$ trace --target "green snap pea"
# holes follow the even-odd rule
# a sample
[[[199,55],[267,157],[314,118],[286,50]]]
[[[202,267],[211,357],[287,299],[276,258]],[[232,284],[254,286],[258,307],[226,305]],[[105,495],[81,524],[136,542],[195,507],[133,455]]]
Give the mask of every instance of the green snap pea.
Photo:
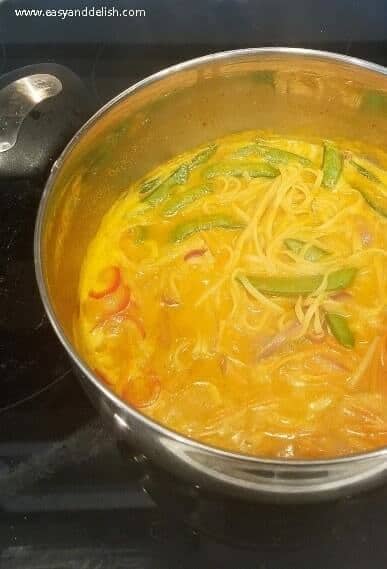
[[[387,194],[374,194],[364,188],[360,189],[361,188],[356,188],[361,194],[370,207],[384,217],[387,217]]]
[[[326,320],[329,328],[333,335],[339,343],[348,348],[353,348],[355,344],[355,340],[352,332],[349,327],[347,318],[341,314],[333,313],[326,313]]]
[[[216,152],[217,150],[217,146],[218,145],[212,144],[194,156],[194,158],[190,161],[188,165],[190,170],[192,170],[208,161]]]
[[[349,184],[362,195],[364,199],[371,208],[384,217],[387,217],[387,188],[376,175],[365,168],[353,160],[349,160],[345,165],[344,174],[346,179]]]
[[[223,229],[234,230],[243,228],[246,225],[236,219],[226,215],[207,215],[178,224],[171,233],[171,241],[176,243],[184,240],[195,233],[203,231],[218,229]]]
[[[217,145],[213,144],[198,153],[189,161],[181,165],[168,176],[163,179],[160,177],[144,181],[140,187],[139,192],[140,194],[145,193],[148,195],[142,199],[153,206],[158,204],[165,200],[169,196],[171,188],[176,185],[184,184],[187,180],[190,172],[194,169],[208,161],[215,153],[217,149]]]
[[[155,190],[145,196],[141,201],[152,207],[153,207],[166,200],[170,196],[172,189],[176,184],[170,178],[157,187]]]
[[[209,179],[220,176],[226,176],[241,177],[245,175],[255,178],[258,177],[264,177],[273,178],[279,175],[279,170],[268,164],[263,162],[259,163],[250,162],[238,163],[224,162],[226,163],[217,164],[209,167],[204,171],[204,176]]]
[[[188,179],[189,171],[190,169],[188,164],[182,164],[177,168],[171,176],[171,181],[175,184],[173,185],[185,184]]]
[[[274,296],[294,296],[307,295],[314,292],[323,282],[324,276],[320,274],[315,275],[307,275],[291,277],[273,276],[268,276],[246,275],[252,286],[262,293]],[[351,284],[355,276],[356,272],[356,268],[345,268],[331,273],[328,277],[326,290],[329,291],[339,290],[345,288]]]
[[[212,189],[204,185],[202,185],[188,190],[178,195],[172,197],[166,202],[162,212],[163,216],[172,216],[194,202],[198,200],[202,197],[212,192]]]
[[[142,200],[145,203],[153,207],[161,203],[167,199],[170,195],[172,193],[172,189],[177,185],[183,184],[187,181],[189,173],[189,169],[187,164],[183,164],[178,168],[163,182],[159,185],[152,191],[147,194]]]
[[[304,259],[311,262],[316,262],[325,256],[329,255],[329,252],[319,247],[311,245],[305,250]],[[289,250],[297,254],[299,254],[305,246],[306,242],[296,239],[285,239],[284,243]]]
[[[370,180],[374,182],[380,183],[380,181],[378,177],[368,170],[353,160],[351,159],[349,162],[361,175]]]
[[[281,149],[265,145],[259,143],[255,143],[240,149],[233,154],[232,157],[236,158],[254,155],[261,156],[264,160],[276,165],[281,164],[286,164],[292,161],[300,164],[306,167],[312,165],[312,163],[309,159],[295,153]]]
[[[347,180],[362,196],[369,206],[382,216],[387,217],[387,189],[377,176],[351,159],[344,171]]]
[[[323,171],[322,185],[327,188],[332,189],[336,184],[341,174],[342,169],[343,165],[342,155],[335,147],[331,145],[326,143],[324,144],[323,163],[322,167]]]
[[[162,183],[162,179],[160,177],[156,177],[156,178],[144,181],[140,187],[139,192],[140,193],[147,193],[152,191],[153,190]]]

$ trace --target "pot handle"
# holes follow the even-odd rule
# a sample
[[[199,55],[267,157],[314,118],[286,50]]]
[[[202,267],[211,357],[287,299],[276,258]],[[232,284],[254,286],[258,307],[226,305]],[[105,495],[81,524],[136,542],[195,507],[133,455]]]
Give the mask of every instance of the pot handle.
[[[54,161],[74,134],[92,113],[95,107],[92,103],[90,95],[80,78],[69,69],[61,65],[53,64],[38,64],[21,68],[0,77],[0,178],[11,179],[42,178],[47,175],[49,169]]]

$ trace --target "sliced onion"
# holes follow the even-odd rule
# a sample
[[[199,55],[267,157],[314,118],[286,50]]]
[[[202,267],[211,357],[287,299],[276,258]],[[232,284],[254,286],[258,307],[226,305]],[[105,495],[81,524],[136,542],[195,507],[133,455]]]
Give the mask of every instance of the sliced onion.
[[[133,314],[128,314],[128,318],[135,326],[143,339],[146,337],[146,333],[143,322],[142,321],[139,317]]]
[[[363,246],[363,247],[367,247],[366,248],[372,245],[373,241],[373,236],[371,232],[367,229],[366,230],[365,228],[360,230],[360,239]]]
[[[123,398],[135,407],[140,408],[148,407],[149,406],[156,402],[160,395],[161,387],[160,379],[153,373],[130,378],[122,393]]]
[[[313,333],[315,332],[310,332],[307,334],[307,338],[312,342],[315,343],[321,343],[325,340],[326,336],[326,334],[323,330],[323,332],[319,334]]]
[[[222,375],[226,375],[228,370],[228,365],[229,361],[227,356],[223,354],[223,356],[222,354],[219,361],[219,365]]]
[[[353,297],[351,293],[347,291],[339,291],[329,296],[330,299],[339,302],[345,302],[351,300]]]
[[[329,373],[347,372],[351,371],[342,363],[338,355],[327,353],[322,354],[320,353],[313,356],[312,360]]]
[[[207,249],[205,248],[202,248],[198,249],[194,249],[187,252],[184,256],[184,260],[187,261],[188,261],[195,258],[201,257],[206,253]]]
[[[180,305],[180,302],[174,298],[164,295],[162,295],[161,299],[161,303],[166,306],[171,307],[175,307]]]
[[[295,321],[290,324],[283,330],[277,334],[271,337],[265,345],[261,349],[257,356],[258,361],[259,360],[270,356],[280,349],[284,344],[297,335],[302,326],[297,322]]]
[[[126,308],[131,300],[131,294],[130,289],[126,285],[122,285],[113,292],[109,294],[104,296],[101,300],[101,316],[103,320],[120,312]]]

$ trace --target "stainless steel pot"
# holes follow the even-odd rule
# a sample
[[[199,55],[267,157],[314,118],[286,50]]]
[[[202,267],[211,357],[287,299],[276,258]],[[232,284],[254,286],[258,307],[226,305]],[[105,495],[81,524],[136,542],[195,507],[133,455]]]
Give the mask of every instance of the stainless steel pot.
[[[385,146],[387,142],[387,69],[374,64],[340,55],[300,49],[271,48],[240,50],[214,54],[171,67],[141,81],[118,96],[93,116],[74,137],[53,167],[42,198],[36,224],[35,245],[36,274],[44,306],[55,331],[74,364],[84,388],[109,423],[150,459],[188,480],[231,494],[255,500],[284,501],[304,501],[319,500],[353,492],[385,480],[387,473],[387,448],[339,459],[314,461],[261,459],[233,453],[210,447],[184,437],[151,420],[121,400],[97,378],[74,347],[72,323],[78,309],[77,288],[81,261],[104,213],[130,183],[156,165],[185,150],[219,136],[246,129],[265,128],[289,134],[336,138],[345,137],[361,140],[373,140],[376,145]]]

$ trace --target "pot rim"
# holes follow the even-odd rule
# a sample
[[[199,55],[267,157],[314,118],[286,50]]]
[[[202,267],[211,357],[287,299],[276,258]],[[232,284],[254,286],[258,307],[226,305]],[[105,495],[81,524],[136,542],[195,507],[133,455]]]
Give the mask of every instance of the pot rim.
[[[301,48],[281,47],[262,47],[260,48],[247,48],[217,52],[188,60],[163,69],[135,83],[117,95],[96,111],[94,115],[86,121],[69,142],[51,168],[40,202],[37,214],[34,237],[34,255],[35,271],[38,287],[45,311],[58,338],[72,360],[90,382],[121,411],[123,411],[157,434],[185,445],[193,449],[227,459],[235,459],[252,465],[284,468],[295,467],[310,469],[321,466],[329,467],[344,465],[349,462],[362,462],[374,459],[387,459],[387,446],[367,452],[326,459],[280,459],[260,457],[229,451],[194,440],[164,426],[141,413],[121,399],[100,380],[77,352],[65,333],[63,328],[56,315],[49,296],[43,269],[41,243],[43,224],[50,195],[62,166],[69,154],[79,141],[101,117],[126,98],[167,76],[188,69],[198,67],[207,63],[221,60],[236,59],[242,56],[267,55],[301,56],[307,58],[316,58],[345,63],[355,67],[366,69],[387,76],[387,67],[358,58],[333,52]]]

